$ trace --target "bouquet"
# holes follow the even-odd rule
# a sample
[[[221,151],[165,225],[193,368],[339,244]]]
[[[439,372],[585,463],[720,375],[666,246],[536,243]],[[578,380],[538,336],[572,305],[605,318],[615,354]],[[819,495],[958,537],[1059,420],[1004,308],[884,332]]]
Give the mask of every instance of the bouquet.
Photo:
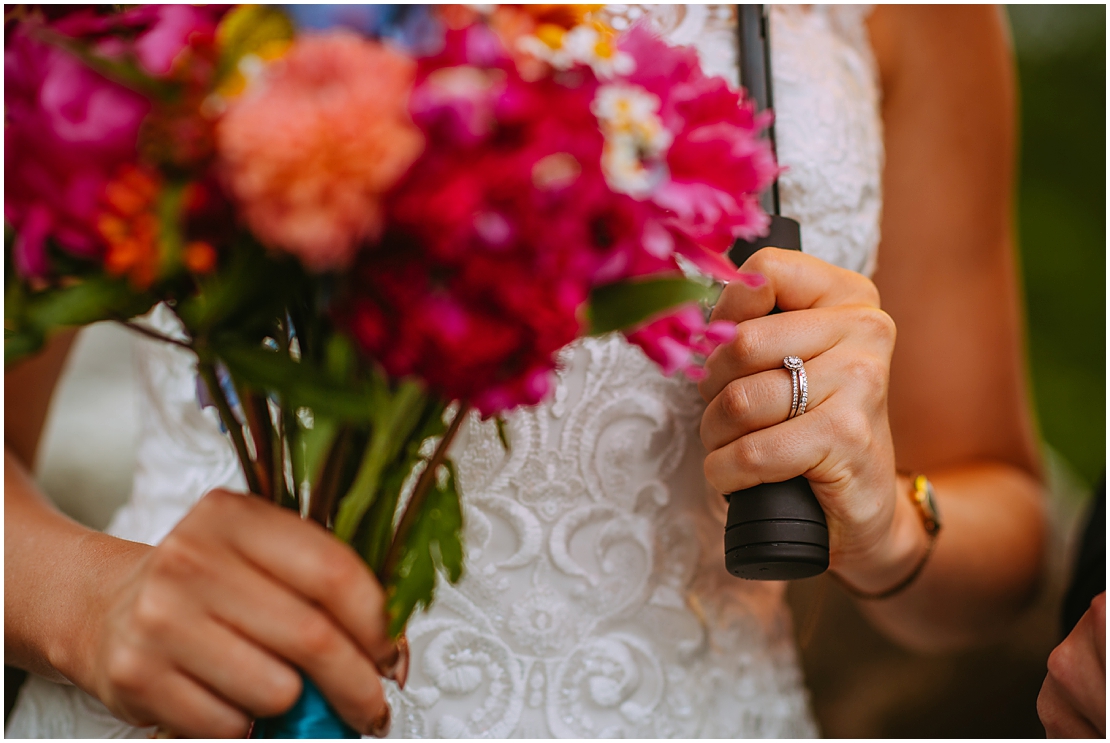
[[[726,323],[707,323],[705,306],[735,270],[724,254],[735,238],[754,239],[769,225],[757,199],[778,173],[769,144],[759,135],[769,121],[724,80],[703,75],[693,50],[669,47],[641,25],[617,35],[594,6],[358,6],[208,7],[143,5],[62,13],[9,6],[5,12],[5,364],[35,352],[57,329],[110,319],[152,335],[132,319],[162,302],[178,316],[186,338],[164,338],[196,353],[199,404],[214,406],[236,452],[251,492],[319,522],[358,551],[386,591],[390,633],[399,637],[415,609],[431,604],[438,575],[457,582],[463,567],[462,510],[448,448],[466,414],[492,419],[543,401],[552,385],[558,351],[584,334],[621,332],[668,373],[699,377],[701,359],[735,330]],[[276,736],[297,720],[279,720],[255,731]],[[335,728],[310,733],[348,732],[331,712]]]

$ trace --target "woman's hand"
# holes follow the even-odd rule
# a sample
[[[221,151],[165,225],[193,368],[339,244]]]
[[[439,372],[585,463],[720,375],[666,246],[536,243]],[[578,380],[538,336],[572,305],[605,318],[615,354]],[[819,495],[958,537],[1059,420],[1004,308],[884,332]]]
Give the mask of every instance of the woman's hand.
[[[389,711],[378,676],[398,670],[400,648],[387,638],[383,591],[357,555],[318,526],[258,498],[217,490],[206,495],[158,547],[143,549],[115,587],[89,615],[102,618],[90,623],[83,641],[89,654],[88,677],[78,683],[103,701],[114,714],[136,725],[157,724],[188,737],[242,737],[254,717],[272,716],[288,709],[301,693],[300,668],[314,679],[337,712],[358,731],[381,736],[389,730]]]
[[[925,534],[918,523],[919,542],[896,539],[899,488],[887,410],[889,368],[895,340],[895,323],[879,307],[879,295],[873,283],[865,277],[801,253],[770,248],[758,251],[741,267],[741,277],[727,286],[713,311],[713,319],[738,322],[736,339],[718,347],[706,362],[707,377],[698,386],[708,405],[701,424],[701,439],[709,452],[704,469],[710,484],[725,493],[805,475],[826,513],[830,532],[831,566],[860,590],[883,590],[911,571],[913,558],[925,550]],[[802,358],[808,377],[808,405],[804,414],[788,421],[792,398],[791,374],[783,367],[784,357],[792,355]],[[783,313],[769,315],[777,305]]]
[[[1106,595],[1104,591],[1096,597],[1070,634],[1050,655],[1048,661],[1048,672],[1037,701],[1037,711],[1049,738],[1105,738],[1106,676],[1105,665]]]

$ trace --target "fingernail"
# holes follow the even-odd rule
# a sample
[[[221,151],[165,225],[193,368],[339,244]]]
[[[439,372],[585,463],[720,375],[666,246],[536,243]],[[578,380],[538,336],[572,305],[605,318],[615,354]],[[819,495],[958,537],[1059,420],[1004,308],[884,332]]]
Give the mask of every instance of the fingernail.
[[[377,738],[385,738],[389,734],[391,726],[391,711],[388,705],[383,710],[382,714],[372,723],[368,734]]]
[[[410,664],[410,650],[406,635],[402,634],[397,642],[398,648],[398,661],[396,665],[394,678],[400,689],[403,690],[407,681]]]
[[[382,677],[395,681],[402,690],[404,689],[409,669],[410,655],[406,635],[401,635],[395,643],[395,653],[394,660],[382,669]]]
[[[746,285],[752,288],[758,288],[762,286],[767,282],[766,277],[761,274],[753,272],[737,272],[738,278]]]

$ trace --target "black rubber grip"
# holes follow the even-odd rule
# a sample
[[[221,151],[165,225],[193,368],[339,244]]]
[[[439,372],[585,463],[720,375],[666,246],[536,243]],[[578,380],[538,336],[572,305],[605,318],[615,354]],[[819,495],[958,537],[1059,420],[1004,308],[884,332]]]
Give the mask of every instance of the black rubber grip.
[[[790,580],[809,577],[825,572],[829,563],[829,548],[827,524],[824,514],[805,477],[797,477],[784,482],[761,484],[749,489],[730,494],[725,536],[725,560],[728,571],[737,577],[758,580]],[[767,246],[797,250],[801,249],[800,226],[795,220],[773,214],[769,235],[754,241],[737,241],[730,251],[730,258],[739,266],[756,251]],[[785,356],[791,349],[784,349]]]

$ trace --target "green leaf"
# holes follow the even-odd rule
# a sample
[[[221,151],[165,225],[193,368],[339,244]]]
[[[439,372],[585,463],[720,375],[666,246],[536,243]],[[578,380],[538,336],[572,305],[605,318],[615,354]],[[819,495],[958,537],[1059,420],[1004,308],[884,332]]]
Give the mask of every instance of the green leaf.
[[[242,236],[227,252],[229,258],[220,271],[201,280],[200,292],[180,300],[176,312],[192,336],[198,338],[217,335],[221,330],[242,337],[247,336],[261,338],[272,333],[274,320],[285,316],[285,300],[307,279],[294,259],[270,254],[251,239]]]
[[[713,301],[719,292],[718,287],[682,277],[668,277],[616,282],[595,288],[591,293],[587,310],[590,335],[598,335],[617,330],[631,329],[676,306],[690,302]]]
[[[87,325],[100,320],[129,318],[147,312],[157,301],[153,295],[138,291],[125,280],[104,276],[98,276],[64,287],[47,289],[37,292],[29,292],[17,282],[9,282],[5,294],[5,362],[6,366],[39,348],[48,336],[63,328]]]
[[[377,495],[363,518],[351,543],[376,574],[381,575],[394,535],[394,527],[398,501],[405,483],[413,473],[417,464],[424,458],[421,454],[421,447],[429,438],[442,436],[447,428],[443,420],[444,402],[434,399],[426,407],[416,430],[408,439],[400,453],[386,469],[381,478],[381,485]]]
[[[311,427],[306,426],[301,416],[296,412],[291,416],[293,420],[292,433],[287,433],[295,491],[298,498],[303,483],[310,483],[318,481],[320,468],[325,460],[329,449],[338,431],[338,423],[333,420],[314,415],[306,410],[305,415],[311,418]]]
[[[282,398],[284,404],[310,408],[316,416],[341,421],[372,421],[381,402],[381,395],[376,386],[368,383],[342,385],[333,381],[325,371],[303,361],[297,362],[279,352],[221,337],[211,342],[212,351],[226,364],[233,376],[239,377],[257,389],[277,392]]]
[[[45,330],[63,327],[87,325],[100,320],[115,318],[129,318],[146,311],[157,301],[153,296],[137,291],[125,280],[106,277],[97,277],[62,289],[52,290],[30,298],[26,307],[26,316],[32,325]]]
[[[356,370],[358,361],[357,352],[349,338],[340,333],[334,333],[326,340],[325,355],[325,363],[329,373],[334,378],[340,380],[349,379]]]
[[[39,351],[45,343],[45,338],[42,334],[29,330],[18,332],[5,330],[5,368],[10,367],[17,362]]]
[[[350,544],[363,517],[372,504],[378,492],[382,473],[386,466],[397,457],[420,421],[428,402],[421,386],[414,382],[402,382],[390,400],[373,411],[374,424],[369,442],[356,478],[349,491],[341,498],[334,526],[334,533],[341,540]]]
[[[385,587],[390,620],[389,631],[391,636],[398,636],[404,629],[412,613],[418,608],[426,608],[433,602],[437,569],[442,569],[450,583],[458,582],[462,574],[464,552],[462,542],[463,521],[454,468],[450,462],[445,462],[437,473],[419,519],[410,531],[403,547],[395,574],[388,577]]]

